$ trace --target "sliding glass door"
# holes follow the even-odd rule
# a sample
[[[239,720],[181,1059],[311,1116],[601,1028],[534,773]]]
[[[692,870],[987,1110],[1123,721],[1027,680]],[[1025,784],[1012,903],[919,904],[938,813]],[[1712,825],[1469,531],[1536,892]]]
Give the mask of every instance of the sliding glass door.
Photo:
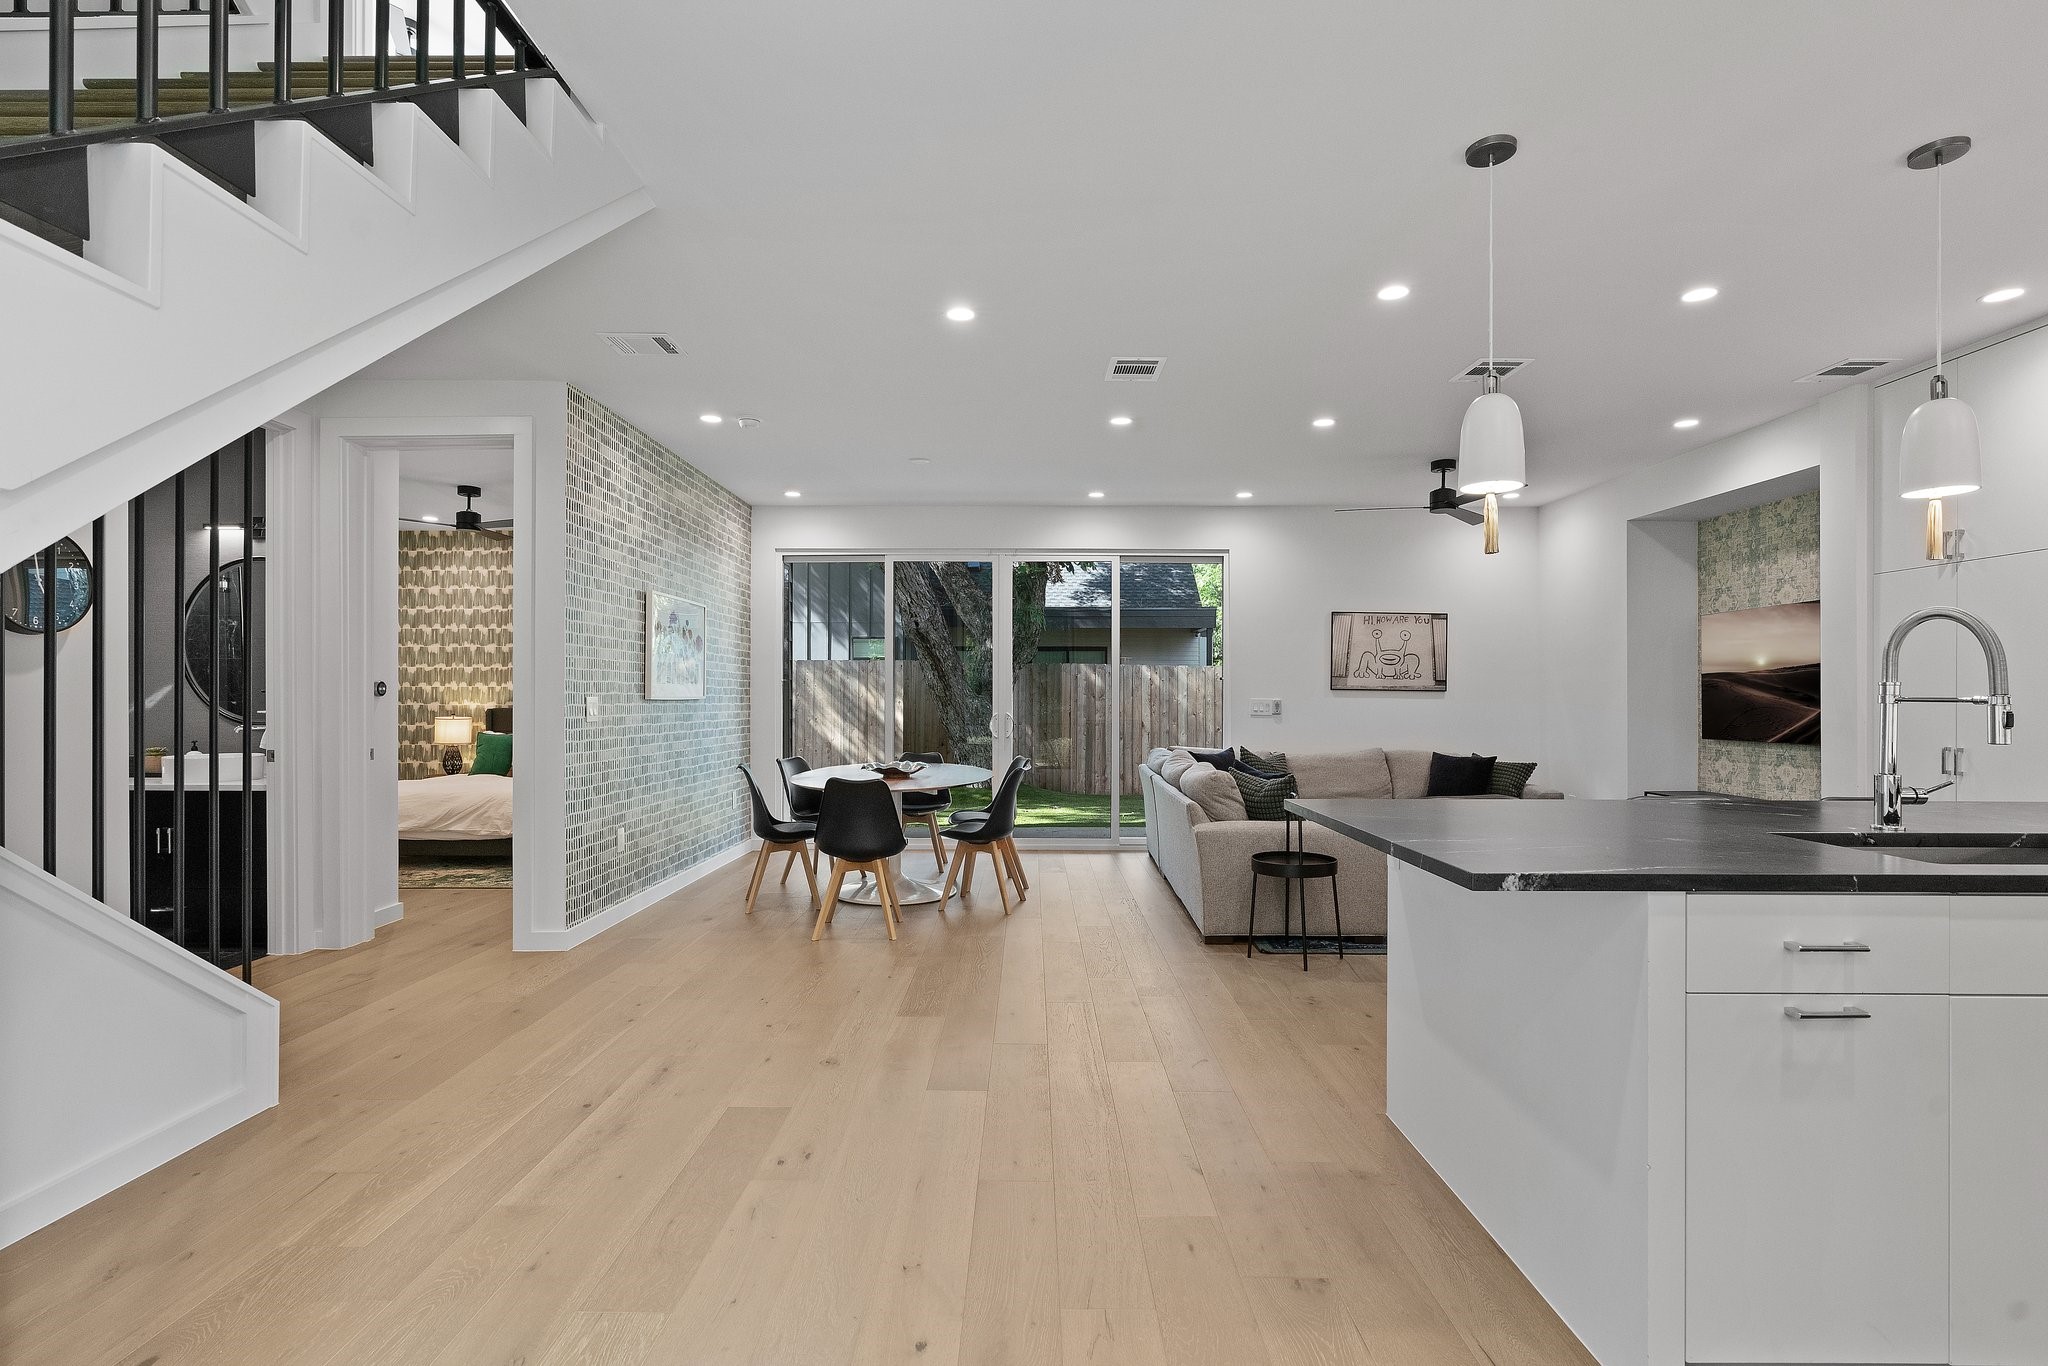
[[[1018,837],[1106,842],[1138,834],[1145,822],[1139,774],[1143,758],[1153,747],[1220,747],[1224,733],[1222,557],[1102,554],[991,554],[978,558],[899,555],[786,559],[784,749],[817,765],[866,762],[910,751],[1002,771],[1014,753],[1029,758],[1034,767],[1020,795]],[[991,793],[985,787],[954,790],[955,808],[985,806]]]

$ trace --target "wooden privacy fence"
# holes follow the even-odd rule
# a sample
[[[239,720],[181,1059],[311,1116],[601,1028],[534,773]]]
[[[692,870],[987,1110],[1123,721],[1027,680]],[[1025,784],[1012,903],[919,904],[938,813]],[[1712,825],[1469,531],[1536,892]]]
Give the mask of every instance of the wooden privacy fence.
[[[1102,796],[1110,787],[1111,666],[1105,663],[1040,663],[1019,671],[1015,684],[1016,746],[1035,761],[1034,787]],[[792,749],[815,765],[867,761],[891,748],[886,712],[886,664],[880,660],[793,661],[790,706]],[[1130,664],[1119,666],[1114,688],[1121,712],[1121,788],[1124,795],[1138,792],[1138,768],[1147,750],[1162,745],[1218,746],[1223,729],[1223,687],[1219,666]],[[965,741],[947,735],[923,669],[913,662],[899,665],[899,697],[904,749],[941,752],[973,763],[986,755],[985,721]]]

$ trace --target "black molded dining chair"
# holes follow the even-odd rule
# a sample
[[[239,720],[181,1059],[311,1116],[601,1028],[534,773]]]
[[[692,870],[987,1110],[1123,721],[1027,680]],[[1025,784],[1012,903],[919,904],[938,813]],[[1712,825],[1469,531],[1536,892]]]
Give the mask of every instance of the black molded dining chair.
[[[1002,864],[1019,894],[1021,900],[1030,886],[1013,836],[1006,838],[995,847],[1002,860]],[[949,826],[963,831],[980,827],[989,819],[990,811],[986,808],[955,811],[949,821]],[[1022,778],[1033,770],[1033,762],[1026,756],[1019,755],[1013,757],[1005,772],[1005,781],[1013,773],[1018,775],[1020,791]]]
[[[925,792],[904,792],[902,799],[903,822],[906,827],[920,823],[927,827],[934,856],[941,867],[947,860],[940,839],[940,817],[952,804],[952,793],[949,788]],[[946,762],[942,752],[906,752],[900,755],[901,760],[937,764]]]
[[[1015,879],[1018,860],[1012,837],[1015,829],[1017,794],[1030,763],[1014,759],[980,822],[947,825],[944,836],[957,842],[956,852],[950,866],[941,899],[942,906],[950,896],[956,878],[965,868],[960,890],[963,898],[971,892],[975,857],[985,854],[999,864],[995,875],[1005,914],[1011,913],[1010,889],[1005,873]]]
[[[816,821],[820,794],[816,789],[797,786],[792,780],[798,775],[809,771],[811,767],[802,756],[787,756],[776,759],[776,763],[791,821]],[[797,858],[792,854],[786,862],[778,885],[786,885]]]
[[[819,905],[818,888],[809,843],[817,831],[816,823],[808,820],[779,821],[769,808],[750,765],[741,764],[737,767],[745,780],[751,800],[753,832],[762,842],[748,890],[745,910],[749,915],[754,910],[759,888],[774,854],[788,851],[794,860],[801,859],[810,885],[812,906]]]
[[[816,837],[818,851],[834,860],[827,875],[828,887],[811,937],[816,941],[835,914],[844,877],[851,872],[866,871],[875,878],[890,940],[897,938],[898,907],[889,860],[903,852],[907,842],[891,791],[884,780],[828,779],[821,798]]]

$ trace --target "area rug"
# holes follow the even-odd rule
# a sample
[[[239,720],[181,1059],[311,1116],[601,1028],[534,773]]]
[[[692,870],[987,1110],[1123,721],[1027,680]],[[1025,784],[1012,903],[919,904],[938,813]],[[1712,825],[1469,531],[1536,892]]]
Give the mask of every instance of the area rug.
[[[1384,936],[1346,936],[1342,941],[1344,955],[1373,956],[1384,956],[1388,950]],[[1303,951],[1301,940],[1296,937],[1268,936],[1255,936],[1252,943],[1260,953],[1300,955]],[[1313,955],[1320,954],[1337,955],[1339,941],[1334,937],[1311,936],[1308,940],[1308,952]]]
[[[399,885],[401,889],[444,889],[453,888],[476,889],[510,888],[513,884],[511,861],[455,858],[421,858],[402,860],[399,867]]]

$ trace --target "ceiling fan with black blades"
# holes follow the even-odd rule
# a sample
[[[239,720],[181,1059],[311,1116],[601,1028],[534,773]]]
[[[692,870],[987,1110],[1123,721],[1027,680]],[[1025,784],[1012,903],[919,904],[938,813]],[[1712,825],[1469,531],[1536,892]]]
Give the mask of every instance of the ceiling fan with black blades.
[[[1429,492],[1428,501],[1423,504],[1386,505],[1342,507],[1333,510],[1341,513],[1414,510],[1445,514],[1471,525],[1482,525],[1485,519],[1481,512],[1475,511],[1471,505],[1483,503],[1485,494],[1461,494],[1448,484],[1448,477],[1457,467],[1457,461],[1451,457],[1431,460],[1429,469],[1439,477],[1439,486]]]
[[[473,507],[474,500],[483,496],[483,490],[480,486],[465,484],[455,486],[455,494],[464,500],[465,506],[455,513],[452,523],[429,517],[401,518],[403,522],[417,525],[452,528],[456,530],[473,532],[509,540],[504,531],[514,525],[511,518],[487,521]]]

